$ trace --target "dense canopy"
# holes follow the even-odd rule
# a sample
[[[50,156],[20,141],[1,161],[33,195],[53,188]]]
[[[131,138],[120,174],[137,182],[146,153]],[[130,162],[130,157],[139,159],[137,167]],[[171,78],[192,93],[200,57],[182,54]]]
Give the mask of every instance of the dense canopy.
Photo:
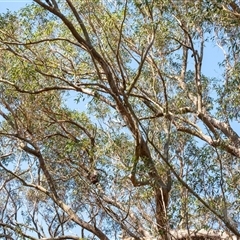
[[[15,13],[9,12],[0,15],[0,193],[0,239],[102,239],[190,239],[238,239],[240,235],[240,85],[239,75],[240,2],[225,0],[121,0],[34,0],[32,4]]]

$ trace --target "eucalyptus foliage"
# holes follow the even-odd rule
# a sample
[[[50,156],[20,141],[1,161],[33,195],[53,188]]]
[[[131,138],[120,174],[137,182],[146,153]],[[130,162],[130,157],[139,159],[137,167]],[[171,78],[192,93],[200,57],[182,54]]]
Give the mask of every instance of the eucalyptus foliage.
[[[16,13],[9,12],[0,16],[0,170],[0,238],[8,239],[179,239],[191,236],[228,239],[240,237],[240,173],[240,145],[239,128],[240,114],[239,45],[240,5],[238,1],[218,0],[209,1],[143,0],[108,1],[104,0],[34,0],[32,4]],[[207,61],[206,53],[214,53],[215,48],[221,50],[223,58],[214,60],[219,66],[215,77],[210,65],[207,72],[202,70]]]

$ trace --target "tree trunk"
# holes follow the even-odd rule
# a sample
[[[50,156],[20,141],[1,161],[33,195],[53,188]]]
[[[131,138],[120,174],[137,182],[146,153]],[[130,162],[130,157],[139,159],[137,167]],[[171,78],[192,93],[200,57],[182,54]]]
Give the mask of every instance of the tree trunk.
[[[156,210],[156,218],[157,226],[159,233],[159,235],[161,235],[163,240],[168,240],[168,226],[167,211],[169,194],[169,190],[167,189],[160,188],[156,188],[155,191]]]

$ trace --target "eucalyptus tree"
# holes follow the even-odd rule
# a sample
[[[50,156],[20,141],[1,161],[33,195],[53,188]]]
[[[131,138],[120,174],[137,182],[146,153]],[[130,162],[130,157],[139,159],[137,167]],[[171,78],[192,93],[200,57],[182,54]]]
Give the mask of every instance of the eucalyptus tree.
[[[15,14],[8,13],[1,16],[0,29],[1,64],[0,68],[1,140],[1,208],[0,235],[6,239],[24,238],[31,239],[77,239],[82,238],[115,239],[131,237],[135,239],[151,238],[162,239],[180,239],[192,235],[214,237],[220,237],[220,230],[224,231],[223,237],[240,236],[239,201],[239,175],[240,139],[237,132],[239,113],[238,48],[231,34],[238,34],[238,3],[230,1],[169,1],[108,1],[92,0],[87,1],[71,0],[62,1],[50,0],[46,1],[34,0],[34,4]],[[210,51],[209,43],[217,45],[222,49],[226,57],[221,65],[222,77],[211,78],[202,72],[202,66],[205,62],[205,51]],[[74,96],[76,104],[69,102]],[[82,109],[87,101],[87,111]]]

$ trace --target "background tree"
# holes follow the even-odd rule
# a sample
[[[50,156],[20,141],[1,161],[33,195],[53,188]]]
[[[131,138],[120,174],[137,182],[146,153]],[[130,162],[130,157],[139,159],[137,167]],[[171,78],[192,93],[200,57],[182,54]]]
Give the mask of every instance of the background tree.
[[[0,31],[1,64],[0,68],[1,140],[1,209],[0,234],[4,239],[76,239],[83,238],[114,239],[131,237],[135,239],[151,238],[168,239],[181,239],[191,235],[224,238],[239,237],[239,173],[240,139],[237,132],[239,118],[238,39],[233,39],[231,35],[237,36],[239,21],[238,3],[226,1],[183,1],[180,6],[179,1],[129,1],[117,2],[68,0],[64,1],[45,1],[35,0],[34,4],[15,14],[8,13],[1,16]],[[214,80],[203,74],[204,54],[211,44],[219,45],[226,56],[222,64],[223,77]],[[77,105],[74,110],[68,99],[74,96]],[[87,100],[87,112],[81,109]],[[218,230],[224,230],[222,237]]]

